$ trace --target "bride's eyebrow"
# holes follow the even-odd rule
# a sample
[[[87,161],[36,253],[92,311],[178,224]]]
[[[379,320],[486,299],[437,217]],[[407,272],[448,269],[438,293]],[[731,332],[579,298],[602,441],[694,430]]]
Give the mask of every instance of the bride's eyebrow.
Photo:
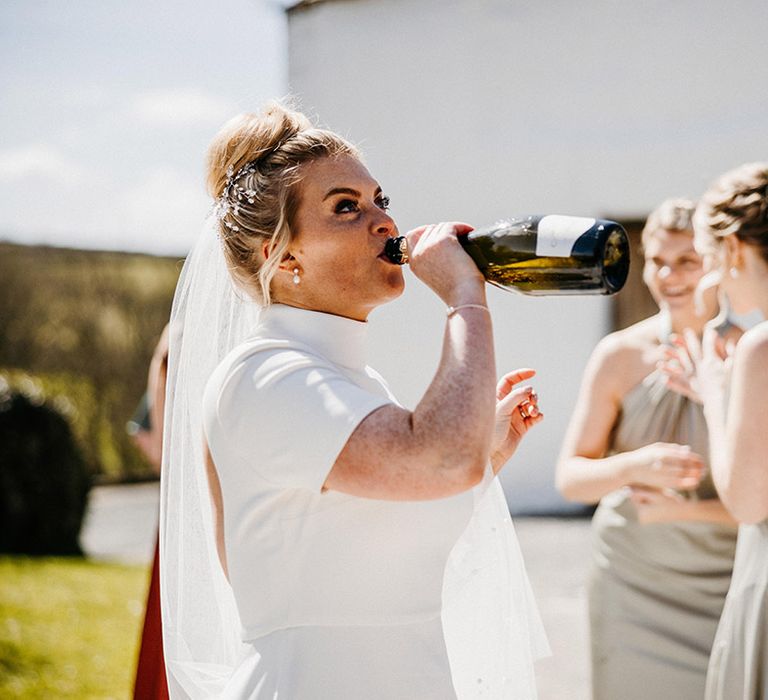
[[[357,197],[361,197],[361,193],[355,189],[344,187],[332,188],[334,189],[329,190],[323,198],[323,201],[334,195],[339,194],[348,194]]]
[[[360,192],[352,188],[346,187],[339,187],[329,190],[324,196],[322,201],[324,201],[330,197],[337,194],[347,194],[359,198],[362,196]],[[381,186],[378,186],[374,193],[374,197],[378,196],[382,191]]]

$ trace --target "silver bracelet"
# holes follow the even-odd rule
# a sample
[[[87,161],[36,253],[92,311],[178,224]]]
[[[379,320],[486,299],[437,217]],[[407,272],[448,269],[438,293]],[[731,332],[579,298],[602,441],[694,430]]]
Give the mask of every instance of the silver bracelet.
[[[491,313],[487,306],[479,304],[462,304],[464,305],[452,306],[448,306],[446,310],[446,315],[449,319],[453,314],[462,309],[471,308],[482,309],[489,313]]]

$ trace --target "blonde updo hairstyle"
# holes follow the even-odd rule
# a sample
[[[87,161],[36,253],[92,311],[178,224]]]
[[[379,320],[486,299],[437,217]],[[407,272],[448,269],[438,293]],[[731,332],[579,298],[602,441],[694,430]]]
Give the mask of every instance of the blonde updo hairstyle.
[[[768,162],[756,162],[743,165],[727,172],[719,178],[715,182],[703,196],[696,210],[693,220],[697,245],[706,251],[717,252],[725,236],[734,235],[743,242],[756,248],[764,261],[768,262]]]
[[[690,200],[682,198],[671,198],[666,200],[653,210],[647,219],[641,235],[641,245],[643,249],[647,246],[649,240],[656,232],[663,231],[693,234],[692,218],[696,205]]]
[[[276,102],[271,102],[259,113],[247,113],[236,116],[222,127],[209,147],[207,161],[207,190],[217,203],[219,231],[225,255],[233,278],[261,303],[267,306],[271,301],[271,282],[292,241],[292,228],[300,197],[299,186],[302,166],[322,158],[343,155],[360,156],[356,148],[339,136],[329,131],[314,127],[307,117]],[[265,260],[263,252],[264,242],[268,242],[268,253]]]

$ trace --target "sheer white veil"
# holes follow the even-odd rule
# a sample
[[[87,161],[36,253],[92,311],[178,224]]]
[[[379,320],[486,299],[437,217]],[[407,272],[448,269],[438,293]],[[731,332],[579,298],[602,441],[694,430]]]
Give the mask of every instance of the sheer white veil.
[[[185,261],[176,290],[171,313],[168,370],[161,481],[160,526],[160,585],[164,652],[171,697],[208,698],[217,697],[236,664],[241,651],[240,626],[232,592],[218,559],[204,457],[202,421],[202,395],[211,372],[230,350],[244,340],[258,320],[259,306],[236,288],[228,271],[218,233],[218,218],[212,213],[207,219],[200,237]]]
[[[522,555],[502,487],[488,465],[483,483],[474,489],[475,504],[472,519],[452,550],[447,563],[442,592],[442,622],[454,686],[459,700],[479,700],[484,697],[502,700],[533,700],[537,697],[534,661],[551,653],[527,575]]]
[[[161,484],[160,531],[160,576],[164,652],[171,698],[218,698],[248,647],[240,640],[241,628],[231,588],[219,563],[205,463],[202,422],[202,396],[211,372],[232,349],[245,340],[258,321],[260,307],[235,286],[227,268],[219,236],[217,218],[211,214],[198,241],[187,258],[178,283],[171,314],[168,373]],[[536,698],[532,661],[548,651],[503,492],[489,470],[485,482],[475,490],[475,515],[449,557],[443,588],[443,626],[455,687],[460,700],[480,698]]]

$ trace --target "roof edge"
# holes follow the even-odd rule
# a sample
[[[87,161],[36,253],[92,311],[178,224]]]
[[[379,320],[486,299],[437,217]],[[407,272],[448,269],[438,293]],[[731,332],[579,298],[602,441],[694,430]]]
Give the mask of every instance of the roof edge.
[[[290,14],[291,13],[297,11],[301,12],[310,9],[315,5],[326,4],[330,2],[348,2],[351,0],[298,0],[286,6],[286,12]]]

